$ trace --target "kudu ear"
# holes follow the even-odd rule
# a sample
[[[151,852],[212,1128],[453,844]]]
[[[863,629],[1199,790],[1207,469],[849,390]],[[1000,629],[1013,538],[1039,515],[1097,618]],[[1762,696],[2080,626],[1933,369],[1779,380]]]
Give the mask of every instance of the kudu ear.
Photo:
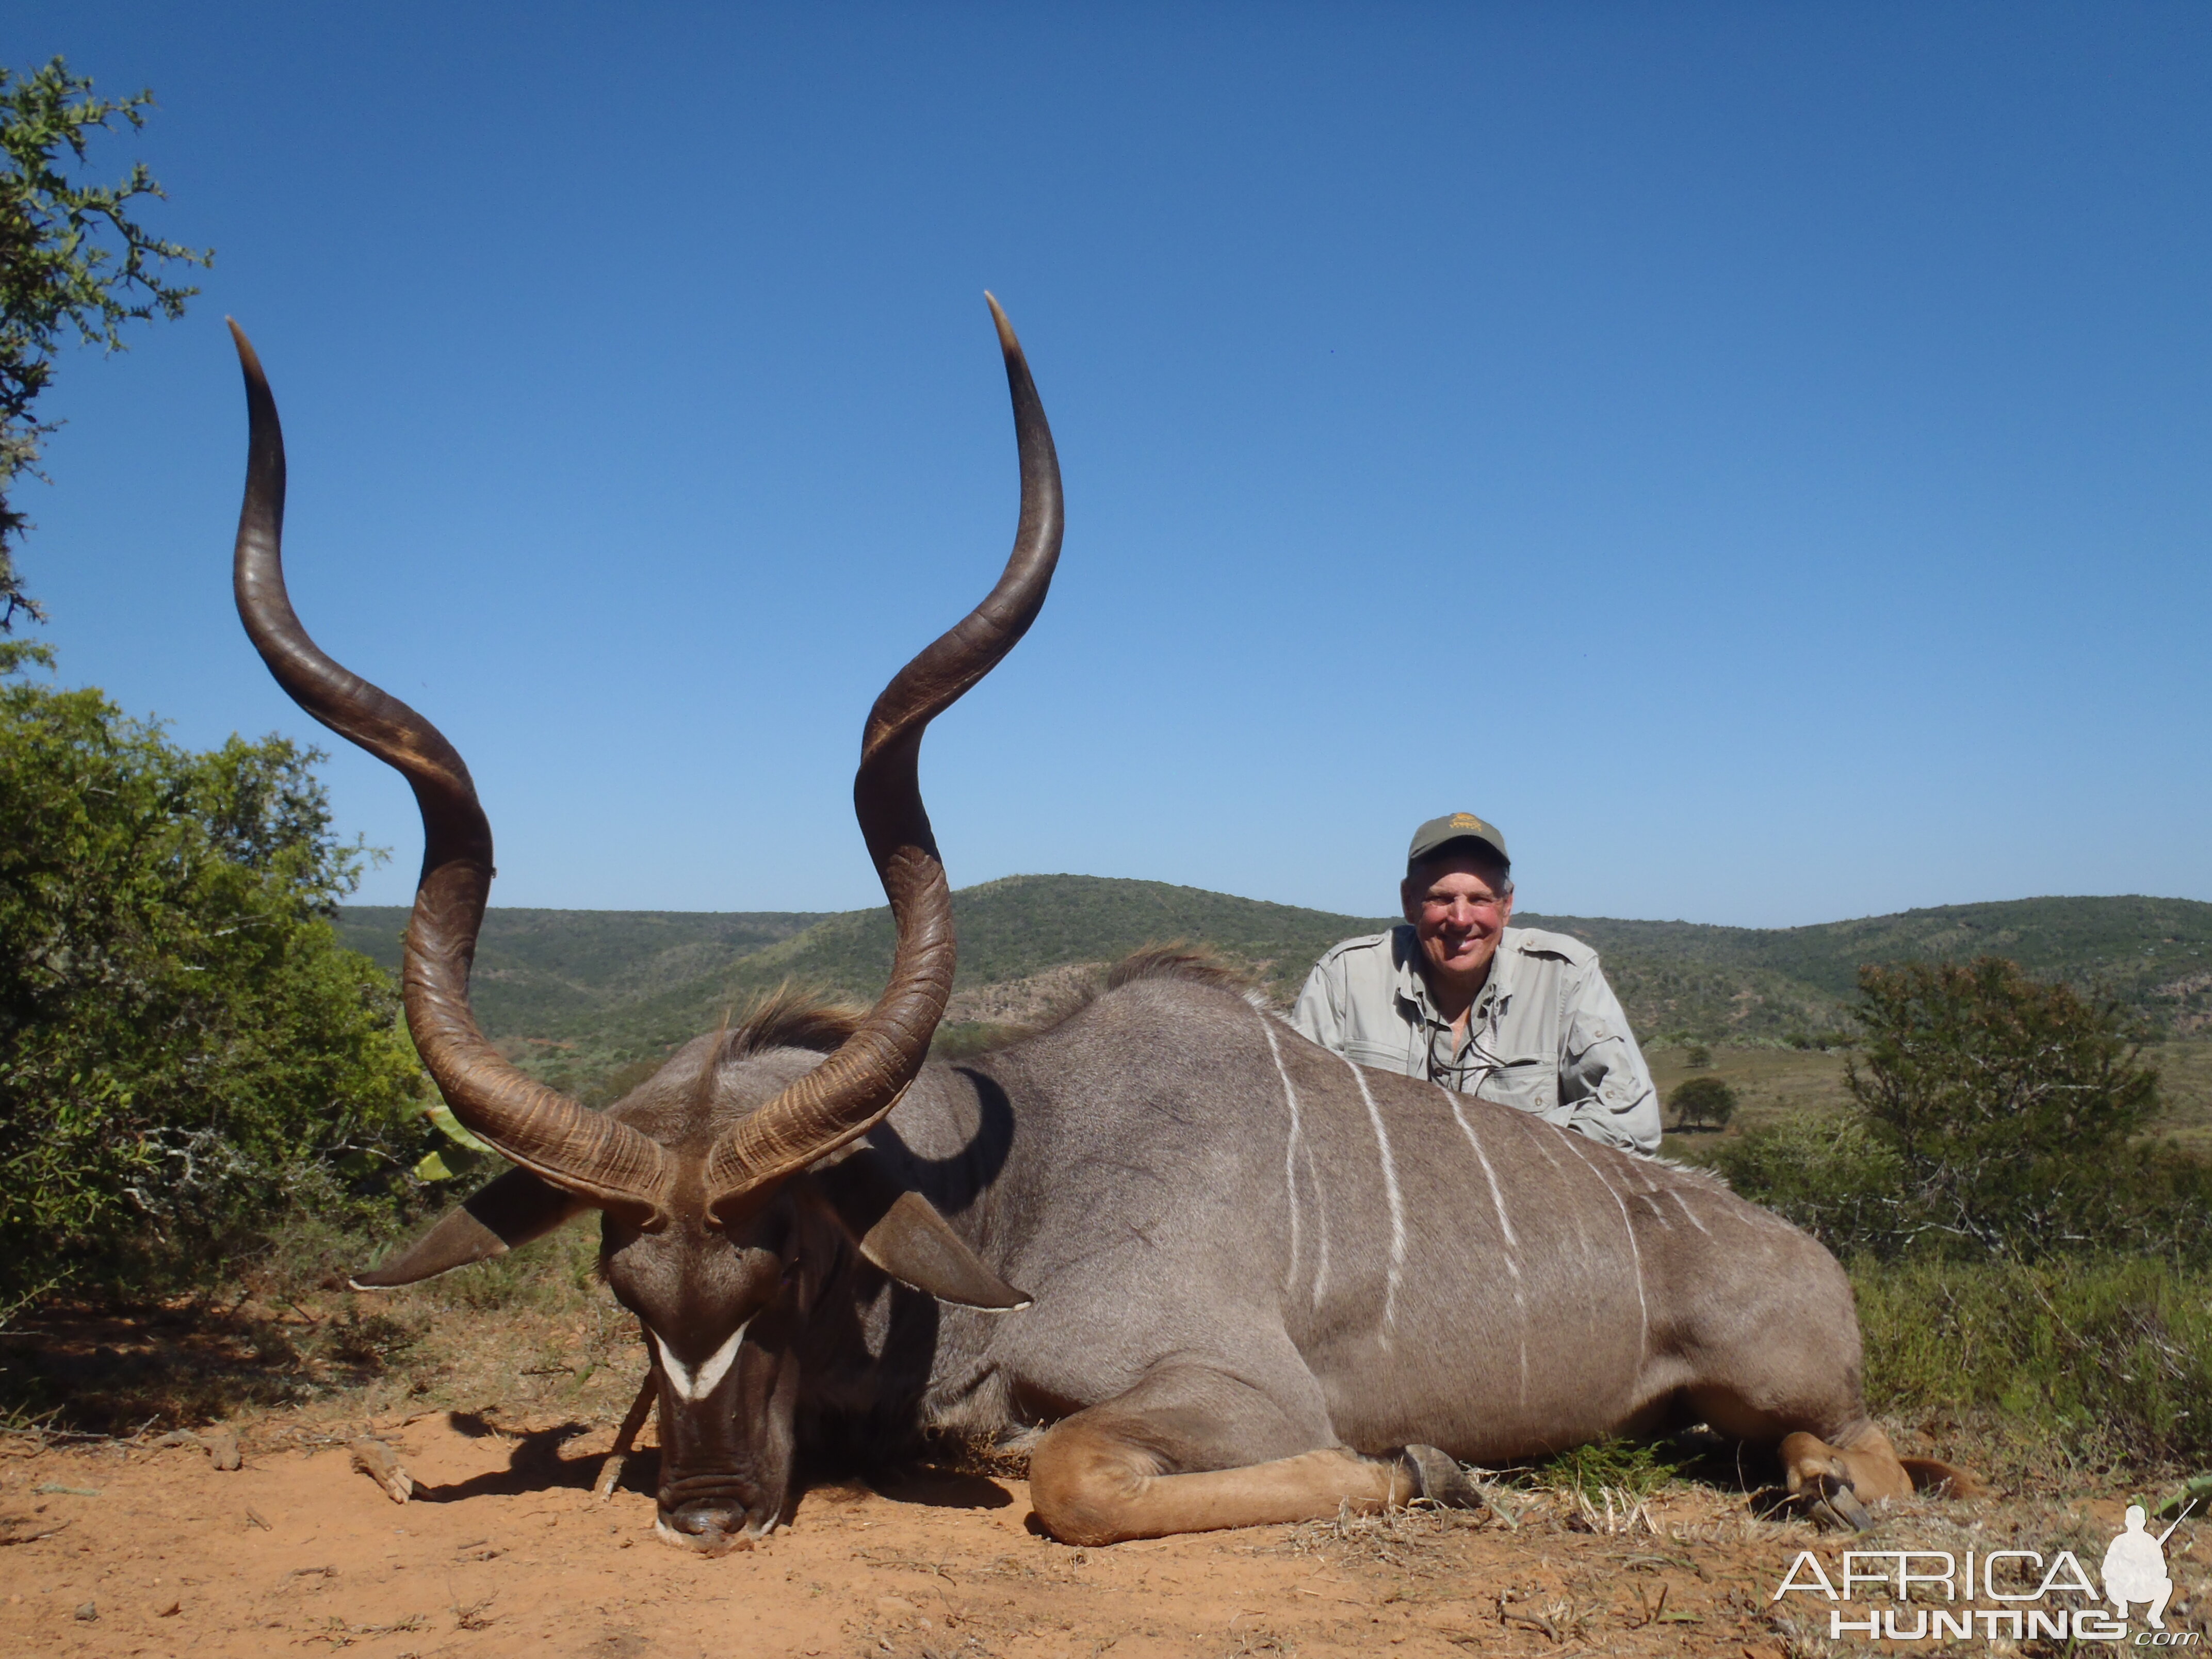
[[[893,1278],[947,1304],[988,1311],[1011,1311],[1030,1307],[1032,1298],[1010,1286],[989,1269],[924,1196],[892,1177],[874,1152],[863,1146],[804,1177],[866,1260]]]
[[[518,1167],[493,1180],[398,1254],[375,1268],[353,1276],[348,1283],[356,1290],[381,1290],[409,1285],[465,1265],[492,1257],[538,1238],[592,1206],[585,1200],[553,1187],[530,1171]]]

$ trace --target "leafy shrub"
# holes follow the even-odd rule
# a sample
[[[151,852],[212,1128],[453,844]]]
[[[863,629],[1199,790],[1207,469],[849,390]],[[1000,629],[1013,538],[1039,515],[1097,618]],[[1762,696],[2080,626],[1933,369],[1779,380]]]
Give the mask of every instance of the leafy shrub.
[[[2099,1255],[2040,1261],[1853,1263],[1851,1270],[1865,1349],[1869,1405],[1887,1413],[1981,1413],[2002,1419],[2013,1437],[2055,1445],[2070,1462],[2102,1468],[2116,1461],[2203,1460],[2212,1455],[2212,1275],[2151,1259]]]
[[[2212,1195],[2212,1167],[2176,1148],[2141,1139],[2160,1104],[2157,1072],[2139,1063],[2141,1031],[2117,1002],[2032,978],[2002,958],[1984,957],[1967,965],[1916,964],[1860,970],[1862,1048],[1845,1073],[1854,1109],[1838,1117],[1786,1122],[1754,1131],[1716,1150],[1711,1160],[1741,1192],[1777,1209],[1844,1255],[2045,1257],[2056,1252],[2133,1249],[2180,1261],[2205,1258],[2209,1246],[2200,1220]]]
[[[1893,1255],[1912,1231],[1901,1192],[1903,1169],[1892,1151],[1874,1136],[1856,1114],[1792,1116],[1721,1143],[1706,1159],[1738,1192],[1763,1204],[1818,1237],[1838,1254]]]
[[[2137,1063],[2142,1034],[2117,1001],[2032,979],[2008,960],[1986,956],[1969,963],[1861,969],[1858,1018],[1865,1031],[1863,1055],[1848,1067],[1847,1087],[1872,1133],[1895,1152],[1925,1224],[1995,1250],[2033,1252],[2095,1239],[2113,1178],[2109,1164],[2160,1109],[2158,1073]]]
[[[1678,1476],[1688,1461],[1662,1443],[1615,1438],[1589,1443],[1564,1449],[1540,1461],[1518,1482],[1523,1486],[1577,1492],[1587,1501],[1602,1502],[1608,1493],[1620,1493],[1632,1502],[1650,1496]]]
[[[1677,1131],[1694,1124],[1723,1128],[1733,1118],[1738,1103],[1735,1091],[1721,1079],[1708,1075],[1690,1079],[1674,1090],[1668,1103],[1675,1109]]]
[[[131,1280],[138,1289],[202,1279],[288,1206],[330,1214],[402,1192],[430,1133],[420,1119],[427,1086],[396,1017],[392,984],[368,959],[340,948],[329,919],[356,881],[362,853],[333,838],[325,793],[310,769],[319,755],[276,737],[193,754],[166,742],[158,726],[128,719],[97,690],[60,691],[19,682],[0,685],[0,1299],[51,1287]]]

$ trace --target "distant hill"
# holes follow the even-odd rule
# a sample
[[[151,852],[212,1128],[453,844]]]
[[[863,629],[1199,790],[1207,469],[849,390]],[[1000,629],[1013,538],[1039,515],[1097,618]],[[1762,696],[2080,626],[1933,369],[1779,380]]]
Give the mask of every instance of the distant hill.
[[[1640,1035],[1741,1042],[1841,1032],[1859,964],[2002,953],[2039,974],[2106,986],[2164,1030],[2179,1035],[2212,1030],[2212,903],[2118,896],[2036,899],[1947,907],[1784,930],[1524,915],[1516,922],[1568,933],[1595,946]],[[834,914],[631,912],[495,908],[488,915],[477,959],[474,1000],[487,1031],[533,1069],[582,1092],[714,1024],[724,1010],[787,979],[863,1000],[880,990],[892,950],[889,911],[882,908]],[[1287,1002],[1316,957],[1336,940],[1388,926],[1387,919],[1346,916],[1148,881],[1058,875],[1012,877],[955,894],[960,962],[951,1024],[1017,1019],[1048,1002],[1080,965],[1113,960],[1143,944],[1176,938],[1204,944],[1255,969],[1274,996]],[[396,907],[347,907],[339,925],[346,942],[396,970],[406,912]]]
[[[2212,904],[2192,901],[2121,896],[2040,898],[1923,908],[1891,915],[1783,929],[1732,928],[1687,923],[1528,916],[1517,921],[1570,933],[1599,948],[1632,1018],[1640,1029],[1677,1030],[1704,1038],[1759,1037],[1836,1029],[1853,993],[1859,965],[1911,960],[1964,960],[1986,953],[2008,957],[2036,975],[2108,988],[2163,1030],[2180,1036],[2212,1027]]]
[[[495,1035],[544,1035],[570,1022],[593,1022],[609,1010],[711,977],[735,962],[825,921],[822,913],[725,913],[569,910],[494,908],[486,914],[471,985],[472,1002],[487,1030]],[[343,941],[397,975],[409,912],[404,907],[347,906],[337,924]]]
[[[878,994],[888,971],[894,939],[888,907],[840,914],[605,912],[494,908],[487,914],[473,982],[473,1000],[485,1031],[549,1079],[567,1073],[569,1085],[659,1054],[715,1023],[725,1010],[787,981],[865,1000]],[[1206,944],[1253,969],[1286,1001],[1320,953],[1339,939],[1387,924],[1152,882],[1073,876],[1018,876],[961,890],[953,898],[960,950],[953,1023],[1019,1018],[1063,986],[1071,965],[1113,961],[1145,944],[1177,939]],[[402,908],[354,906],[343,909],[339,926],[344,941],[396,972],[408,912]]]

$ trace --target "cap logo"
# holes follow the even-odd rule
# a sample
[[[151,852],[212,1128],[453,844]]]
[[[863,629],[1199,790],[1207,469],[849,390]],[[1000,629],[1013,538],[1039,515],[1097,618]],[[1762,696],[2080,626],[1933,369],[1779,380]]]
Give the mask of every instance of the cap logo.
[[[1488,827],[1483,821],[1471,814],[1462,812],[1454,814],[1450,821],[1451,827],[1457,829],[1485,830]]]

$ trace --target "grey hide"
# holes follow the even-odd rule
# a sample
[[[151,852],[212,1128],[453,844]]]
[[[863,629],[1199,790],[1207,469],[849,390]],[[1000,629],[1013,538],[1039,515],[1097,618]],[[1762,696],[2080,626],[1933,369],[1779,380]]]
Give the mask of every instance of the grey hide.
[[[1001,1277],[1035,1298],[1028,1311],[1000,1316],[949,1308],[933,1322],[923,1418],[984,1432],[1043,1423],[1125,1393],[1168,1355],[1224,1378],[1212,1467],[1231,1467],[1340,1444],[1374,1455],[1425,1441],[1468,1461],[1494,1463],[1625,1430],[1727,1360],[1728,1385],[1759,1414],[1790,1416],[1800,1376],[1825,1397],[1847,1373],[1856,1395],[1859,1341],[1847,1279],[1819,1243],[1706,1176],[1617,1152],[1509,1108],[1347,1063],[1218,988],[1150,980],[1106,994],[1054,1031],[968,1063],[933,1066],[873,1138]],[[1825,1398],[1807,1401],[1800,1421],[1842,1431]],[[1746,1367],[1748,1357],[1778,1346],[1791,1350],[1776,1368]],[[1728,1399],[1698,1399],[1697,1416],[1734,1419]]]

